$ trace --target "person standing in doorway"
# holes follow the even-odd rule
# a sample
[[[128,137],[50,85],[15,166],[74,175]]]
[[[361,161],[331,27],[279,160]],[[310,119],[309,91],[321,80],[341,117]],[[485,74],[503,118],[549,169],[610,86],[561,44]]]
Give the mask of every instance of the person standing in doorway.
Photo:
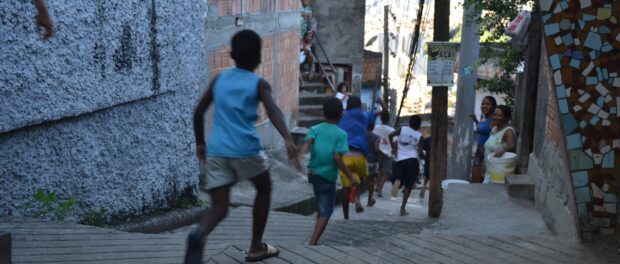
[[[421,118],[419,115],[415,115],[410,118],[408,127],[404,126],[397,129],[389,135],[389,141],[392,142],[392,148],[396,163],[395,164],[391,179],[392,183],[396,186],[398,186],[400,181],[404,187],[403,198],[400,210],[400,215],[405,216],[409,214],[406,210],[406,205],[411,192],[419,175],[419,159],[422,155],[423,141],[421,140],[422,134],[418,131],[421,126]],[[393,138],[398,136],[396,143]]]
[[[185,263],[202,263],[202,255],[207,237],[226,216],[230,205],[230,193],[232,186],[239,181],[248,179],[254,184],[256,195],[253,207],[252,237],[250,247],[245,257],[246,261],[257,261],[278,255],[279,251],[276,247],[263,243],[262,239],[269,211],[272,187],[266,155],[262,151],[255,125],[258,118],[257,106],[262,102],[271,121],[284,140],[289,158],[297,162],[297,150],[285,124],[282,112],[275,103],[272,97],[270,84],[253,72],[261,62],[261,37],[253,30],[243,30],[233,35],[230,54],[237,67],[224,71],[216,76],[199,102],[194,113],[194,129],[197,146],[197,155],[200,162],[206,162],[206,187],[212,202],[211,208],[204,215],[198,228],[189,233],[185,258]],[[205,145],[203,116],[211,104],[215,105],[213,128]]]
[[[337,99],[341,101],[343,108],[343,109],[347,109],[348,102],[350,95],[349,87],[347,83],[341,82],[343,83],[338,84],[337,88],[337,92],[335,96]]]
[[[477,119],[475,114],[470,115],[473,121],[476,125],[477,141],[477,147],[474,156],[470,183],[482,183],[484,178],[484,173],[485,150],[484,146],[490,135],[493,121],[493,115],[497,106],[496,99],[492,96],[487,96],[483,98],[481,105],[481,111],[482,115],[480,120]]]

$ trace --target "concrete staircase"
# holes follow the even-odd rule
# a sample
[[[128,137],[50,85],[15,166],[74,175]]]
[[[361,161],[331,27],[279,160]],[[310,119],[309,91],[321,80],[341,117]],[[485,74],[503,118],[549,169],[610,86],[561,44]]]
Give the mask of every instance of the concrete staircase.
[[[534,201],[535,193],[535,184],[529,175],[525,174],[515,175],[507,176],[505,183],[509,196],[517,198],[520,198],[529,200]]]
[[[307,74],[302,73],[304,84],[300,89],[299,100],[299,112],[300,114],[298,126],[302,127],[309,128],[323,121],[322,112],[322,105],[325,101],[327,99],[333,96],[331,89],[327,84],[323,83],[322,79],[317,73],[312,80],[307,80]]]

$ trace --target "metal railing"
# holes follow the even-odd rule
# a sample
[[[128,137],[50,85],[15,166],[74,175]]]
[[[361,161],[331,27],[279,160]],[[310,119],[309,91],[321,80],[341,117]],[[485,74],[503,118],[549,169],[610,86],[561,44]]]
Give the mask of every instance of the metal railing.
[[[317,56],[316,52],[312,51],[312,53],[315,58],[315,62],[318,66],[321,72],[322,76],[326,79],[328,84],[334,93],[336,93],[336,88],[330,77],[327,75],[327,71],[323,65],[320,61],[318,56]],[[325,58],[329,66],[331,71],[335,74],[336,72],[334,65],[332,63],[326,53],[324,48],[323,47],[317,34],[315,30],[313,36],[313,37],[317,44],[319,49]]]

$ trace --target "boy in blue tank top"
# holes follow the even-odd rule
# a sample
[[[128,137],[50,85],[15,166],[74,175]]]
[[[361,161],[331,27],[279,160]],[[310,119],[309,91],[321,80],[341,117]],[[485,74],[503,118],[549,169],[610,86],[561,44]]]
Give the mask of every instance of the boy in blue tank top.
[[[259,102],[263,102],[268,116],[273,124],[285,141],[289,158],[296,162],[296,148],[286,126],[281,111],[273,100],[269,83],[252,72],[260,65],[261,53],[261,37],[252,30],[243,30],[233,35],[231,56],[237,67],[224,71],[214,78],[194,111],[194,127],[197,146],[197,155],[200,162],[206,164],[206,186],[212,202],[212,206],[203,217],[198,228],[190,233],[188,240],[185,263],[202,263],[202,254],[207,236],[227,214],[230,201],[230,189],[237,182],[248,179],[253,183],[256,189],[256,196],[253,208],[253,224],[251,245],[245,257],[246,261],[257,261],[278,255],[279,251],[274,246],[261,242],[269,211],[271,192],[271,182],[266,157],[261,148],[255,125],[258,118],[257,107]],[[211,104],[215,105],[213,128],[205,145],[203,115]]]

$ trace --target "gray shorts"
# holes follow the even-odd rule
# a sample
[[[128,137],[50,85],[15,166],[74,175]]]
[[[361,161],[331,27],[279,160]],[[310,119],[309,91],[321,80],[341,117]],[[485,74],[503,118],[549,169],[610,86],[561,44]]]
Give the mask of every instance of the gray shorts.
[[[210,190],[224,186],[234,184],[238,182],[256,177],[269,169],[268,159],[265,153],[261,151],[257,156],[242,158],[214,157],[207,157],[205,171],[206,169],[206,184],[205,189]]]

